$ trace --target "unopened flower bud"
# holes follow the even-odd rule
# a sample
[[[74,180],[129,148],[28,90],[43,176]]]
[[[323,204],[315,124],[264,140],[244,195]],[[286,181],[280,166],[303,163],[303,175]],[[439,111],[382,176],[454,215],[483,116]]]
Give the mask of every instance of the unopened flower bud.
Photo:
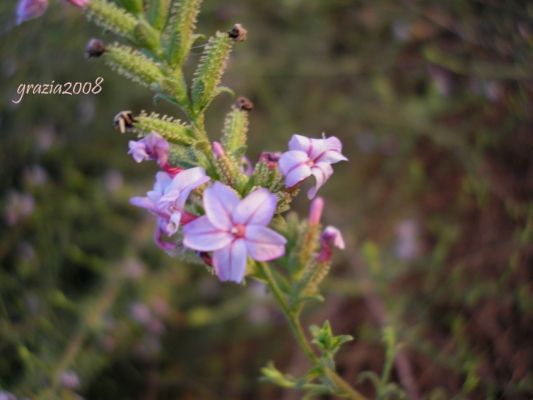
[[[247,98],[243,96],[242,96],[238,98],[236,102],[236,106],[241,110],[247,111],[251,111],[252,110],[254,106],[252,101]]]
[[[212,149],[215,156],[217,158],[223,157],[225,154],[225,152],[223,147],[220,142],[214,141],[212,145]]]
[[[85,53],[88,58],[93,58],[100,57],[106,50],[104,42],[98,39],[94,38],[92,38],[88,43],[85,50]]]
[[[233,28],[228,32],[228,36],[236,41],[242,41],[246,40],[247,36],[247,30],[240,24],[238,23],[233,26]]]
[[[67,0],[69,3],[77,7],[82,8],[86,7],[90,0]]]
[[[320,197],[316,197],[312,202],[310,207],[309,218],[309,224],[314,226],[315,225],[319,225],[322,214],[324,206],[324,200]]]
[[[320,250],[317,259],[320,262],[329,262],[331,259],[334,246],[340,249],[345,249],[345,243],[341,232],[336,228],[332,226],[328,226],[321,235],[320,240]]]
[[[281,156],[281,152],[262,152],[259,158],[259,162],[264,162],[271,169],[275,169]]]

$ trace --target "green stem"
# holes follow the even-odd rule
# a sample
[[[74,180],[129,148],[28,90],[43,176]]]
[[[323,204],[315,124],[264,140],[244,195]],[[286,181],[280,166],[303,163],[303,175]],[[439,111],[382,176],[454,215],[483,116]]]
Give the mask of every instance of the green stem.
[[[257,264],[260,272],[266,280],[268,286],[273,293],[274,297],[284,313],[293,334],[300,347],[311,363],[316,364],[320,362],[320,360],[311,347],[304,333],[299,317],[299,312],[292,312],[289,307],[283,294],[272,274],[269,267],[263,262],[258,262]],[[326,375],[341,391],[344,396],[353,400],[366,400],[365,397],[358,392],[332,369],[323,366],[323,370]]]

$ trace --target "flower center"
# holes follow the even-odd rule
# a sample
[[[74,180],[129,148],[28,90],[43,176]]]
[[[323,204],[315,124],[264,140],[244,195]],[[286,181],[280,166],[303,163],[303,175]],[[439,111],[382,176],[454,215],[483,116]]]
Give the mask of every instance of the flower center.
[[[240,238],[244,237],[246,232],[246,228],[245,226],[241,224],[237,224],[232,227],[231,232],[236,238]]]
[[[310,167],[313,167],[315,163],[314,160],[310,159],[305,163]]]

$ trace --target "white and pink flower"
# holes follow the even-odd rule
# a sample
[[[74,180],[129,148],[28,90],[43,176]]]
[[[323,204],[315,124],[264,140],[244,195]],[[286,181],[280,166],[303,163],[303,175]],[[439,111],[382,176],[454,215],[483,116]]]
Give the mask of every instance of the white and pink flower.
[[[282,256],[285,252],[286,239],[278,233],[267,227],[276,211],[277,198],[266,189],[262,188],[257,189],[241,200],[236,192],[231,188],[216,181],[213,186],[205,190],[203,201],[206,215],[191,222],[184,227],[184,239],[183,243],[186,247],[203,252],[213,251],[213,265],[216,273],[221,281],[230,281],[241,283],[245,275],[248,256],[257,261],[268,261]]]
[[[291,188],[312,175],[316,178],[316,186],[311,188],[308,193],[308,198],[313,199],[319,189],[329,178],[333,172],[331,165],[340,161],[345,161],[348,159],[341,153],[342,145],[339,139],[333,136],[328,138],[318,139],[313,139],[298,135],[293,135],[289,143],[289,151],[284,153],[279,160],[279,170],[285,177],[285,184],[287,188]]]

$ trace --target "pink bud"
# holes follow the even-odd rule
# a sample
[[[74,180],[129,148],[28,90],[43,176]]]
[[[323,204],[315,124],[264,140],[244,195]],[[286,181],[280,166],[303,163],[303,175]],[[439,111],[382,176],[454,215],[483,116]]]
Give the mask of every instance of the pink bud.
[[[319,197],[317,197],[312,201],[309,214],[309,221],[310,225],[315,226],[313,225],[319,225],[322,214],[324,206],[324,202],[323,198]]]
[[[77,7],[82,8],[86,7],[90,0],[67,0],[69,3]]]
[[[321,249],[316,259],[320,262],[329,262],[332,256],[333,246],[334,246],[340,249],[345,249],[345,243],[341,232],[336,228],[332,226],[328,226],[321,235],[320,240]]]
[[[215,156],[216,157],[218,158],[224,156],[225,154],[224,148],[223,147],[219,142],[215,141],[214,141],[212,145],[213,152]]]

